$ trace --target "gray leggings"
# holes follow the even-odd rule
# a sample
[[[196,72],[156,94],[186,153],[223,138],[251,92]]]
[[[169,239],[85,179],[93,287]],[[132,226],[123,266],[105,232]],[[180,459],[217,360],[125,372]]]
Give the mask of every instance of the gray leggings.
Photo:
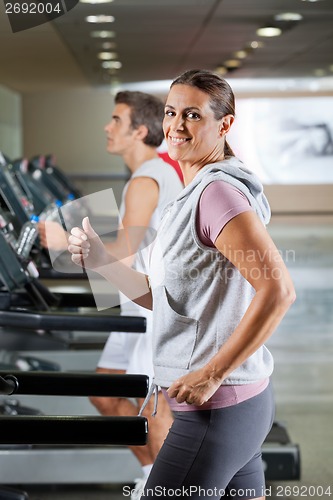
[[[175,420],[155,462],[142,495],[142,499],[173,498],[210,499],[231,498],[235,500],[251,499],[264,496],[265,482],[261,453],[261,447],[272,425],[274,416],[274,402],[271,383],[261,394],[236,405],[220,409],[191,412],[174,412]]]

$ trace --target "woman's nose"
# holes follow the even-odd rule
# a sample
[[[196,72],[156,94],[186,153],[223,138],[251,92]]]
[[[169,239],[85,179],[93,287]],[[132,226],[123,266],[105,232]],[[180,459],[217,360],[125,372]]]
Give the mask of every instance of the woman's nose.
[[[175,115],[173,119],[171,124],[171,128],[174,130],[182,130],[184,127],[184,118],[180,115]]]

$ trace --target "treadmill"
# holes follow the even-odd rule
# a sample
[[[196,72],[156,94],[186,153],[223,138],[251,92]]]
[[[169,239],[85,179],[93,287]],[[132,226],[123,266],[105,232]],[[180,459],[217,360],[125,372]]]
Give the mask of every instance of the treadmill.
[[[32,178],[28,171],[26,159],[21,160],[11,163],[0,153],[0,206],[4,215],[11,224],[12,239],[18,239],[24,224],[30,220],[32,216],[36,215],[42,220],[46,219],[51,212],[56,214],[59,223],[65,224],[56,205],[56,200],[50,191],[38,180]],[[38,237],[31,252],[31,256],[35,263],[41,278],[63,280],[76,279],[81,279],[88,280],[87,275],[83,269],[73,264],[69,254],[62,253],[59,257],[61,263],[57,267],[63,269],[63,272],[57,271],[52,264],[49,252],[40,245]],[[71,220],[66,219],[66,230],[70,229]],[[87,213],[82,213],[83,217]],[[8,230],[6,235],[9,237]]]

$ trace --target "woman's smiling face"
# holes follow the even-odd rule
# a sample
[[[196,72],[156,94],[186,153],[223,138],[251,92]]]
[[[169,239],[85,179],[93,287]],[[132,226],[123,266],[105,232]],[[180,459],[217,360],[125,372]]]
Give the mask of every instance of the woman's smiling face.
[[[221,133],[221,125],[224,119],[216,120],[214,113],[210,106],[210,99],[209,95],[195,87],[184,84],[176,84],[171,88],[167,98],[163,123],[163,128],[168,147],[169,156],[173,159],[191,165],[195,164],[201,166],[212,161],[216,161],[223,154],[224,142],[224,133]]]

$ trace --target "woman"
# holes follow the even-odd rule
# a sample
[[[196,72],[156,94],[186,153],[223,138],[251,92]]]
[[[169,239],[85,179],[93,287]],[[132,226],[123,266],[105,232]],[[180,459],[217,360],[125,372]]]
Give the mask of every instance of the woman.
[[[174,413],[175,419],[146,484],[142,496],[151,498],[175,496],[197,498],[263,499],[265,486],[261,452],[261,446],[273,423],[274,405],[269,378],[273,369],[273,358],[264,344],[276,328],[295,298],[293,284],[277,249],[266,231],[265,224],[269,221],[270,211],[259,181],[234,155],[226,140],[226,136],[234,120],[234,95],[227,82],[213,73],[205,70],[192,70],[184,73],[172,83],[166,102],[163,126],[170,157],[180,163],[186,187],[165,211],[151,255],[149,277],[128,271],[104,251],[88,221],[84,221],[84,231],[76,228],[70,238],[70,249],[74,262],[91,266],[107,279],[112,281],[137,302],[154,310],[154,361],[155,383],[161,387]]]

